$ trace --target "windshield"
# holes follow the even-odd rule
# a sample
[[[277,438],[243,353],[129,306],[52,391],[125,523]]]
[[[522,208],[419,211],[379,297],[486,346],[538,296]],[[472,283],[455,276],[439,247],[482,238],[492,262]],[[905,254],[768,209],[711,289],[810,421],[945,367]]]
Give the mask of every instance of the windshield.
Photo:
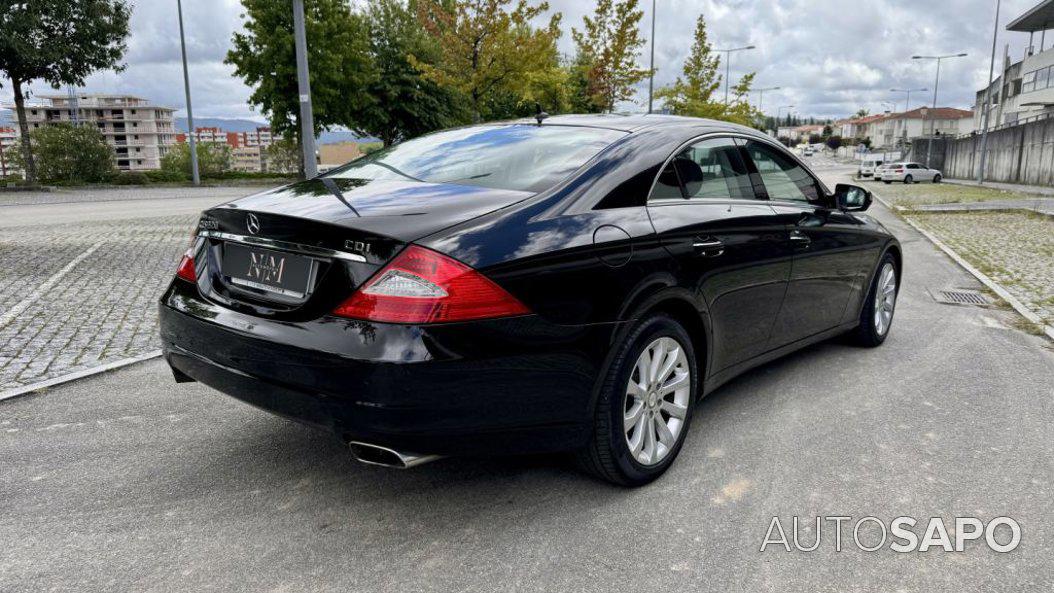
[[[625,132],[607,129],[561,126],[541,126],[525,124],[509,124],[468,127],[435,133],[380,150],[327,174],[331,177],[344,179],[403,180],[480,186],[489,188],[539,192],[552,187],[603,149],[624,136]]]

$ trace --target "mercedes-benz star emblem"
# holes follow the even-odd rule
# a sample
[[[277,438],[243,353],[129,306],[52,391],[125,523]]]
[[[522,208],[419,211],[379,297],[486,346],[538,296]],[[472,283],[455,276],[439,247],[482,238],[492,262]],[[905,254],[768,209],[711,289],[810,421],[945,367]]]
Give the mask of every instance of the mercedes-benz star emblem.
[[[256,215],[250,212],[247,216],[247,225],[248,231],[252,234],[257,234],[260,229],[260,223]]]

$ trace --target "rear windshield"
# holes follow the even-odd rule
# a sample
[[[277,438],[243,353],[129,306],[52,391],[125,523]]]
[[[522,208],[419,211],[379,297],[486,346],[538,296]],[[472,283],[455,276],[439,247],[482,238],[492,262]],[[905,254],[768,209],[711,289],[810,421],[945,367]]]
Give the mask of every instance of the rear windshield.
[[[380,150],[327,174],[335,178],[383,180],[406,180],[479,186],[500,189],[540,192],[555,185],[603,149],[624,136],[625,132],[607,129],[547,125],[508,124],[469,127],[434,133]]]

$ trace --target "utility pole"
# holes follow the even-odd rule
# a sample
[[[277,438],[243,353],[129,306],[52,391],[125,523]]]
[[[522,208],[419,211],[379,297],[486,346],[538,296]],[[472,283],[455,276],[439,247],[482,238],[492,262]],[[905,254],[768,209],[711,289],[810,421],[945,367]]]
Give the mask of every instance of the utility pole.
[[[921,88],[917,89],[890,89],[890,92],[901,92],[906,93],[905,104],[905,112],[910,111],[910,97],[911,93],[916,92],[925,92],[929,90],[928,88]],[[895,111],[895,105],[894,108]]]
[[[763,96],[764,92],[768,91],[777,90],[781,90],[781,86],[773,86],[775,87],[770,87],[755,89],[759,92],[758,101],[758,111],[763,113]]]
[[[315,151],[315,140],[307,55],[306,38],[304,19],[304,0],[292,0],[293,12],[295,45],[300,109],[301,137],[303,156],[304,174],[308,180],[318,175]]]
[[[718,49],[713,51],[720,53],[725,53],[726,70],[725,77],[725,104],[727,105],[729,101],[729,94],[730,82],[729,78],[730,74],[730,64],[731,54],[735,52],[756,49],[755,45],[751,45],[742,47],[726,49]]]
[[[933,110],[937,108],[938,89],[939,85],[941,62],[946,59],[962,57],[966,57],[968,53],[960,53],[958,54],[951,54],[936,56],[924,56],[918,55],[912,56],[912,60],[935,60],[937,64],[933,101]],[[928,140],[926,162],[927,168],[931,167],[933,137],[935,132],[936,119],[931,126],[931,133]]]
[[[191,166],[192,182],[195,186],[200,185],[200,180],[196,148],[195,130],[193,120],[191,97],[184,30],[182,11],[181,4],[181,0],[177,0],[177,7],[179,18],[180,37],[186,101],[187,110],[189,153]]]
[[[1001,5],[1001,0],[997,0],[996,14],[993,35],[989,77],[984,100],[983,127],[980,152],[979,164],[977,172],[977,180],[978,184],[983,184],[986,164],[987,148],[991,106],[991,97],[997,42],[999,27],[999,17]]]
[[[652,7],[651,37],[650,60],[649,90],[648,99],[648,112],[650,115],[653,111],[653,94],[654,84],[655,62],[655,33],[656,11],[656,0],[653,0]]]

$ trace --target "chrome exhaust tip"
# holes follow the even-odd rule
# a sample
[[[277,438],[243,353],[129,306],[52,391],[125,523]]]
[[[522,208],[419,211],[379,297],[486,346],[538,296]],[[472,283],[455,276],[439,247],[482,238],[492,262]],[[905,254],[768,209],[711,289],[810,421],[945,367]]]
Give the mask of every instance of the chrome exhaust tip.
[[[347,444],[356,460],[362,463],[400,469],[407,469],[440,459],[440,455],[426,455],[397,451],[386,447],[350,440]]]

